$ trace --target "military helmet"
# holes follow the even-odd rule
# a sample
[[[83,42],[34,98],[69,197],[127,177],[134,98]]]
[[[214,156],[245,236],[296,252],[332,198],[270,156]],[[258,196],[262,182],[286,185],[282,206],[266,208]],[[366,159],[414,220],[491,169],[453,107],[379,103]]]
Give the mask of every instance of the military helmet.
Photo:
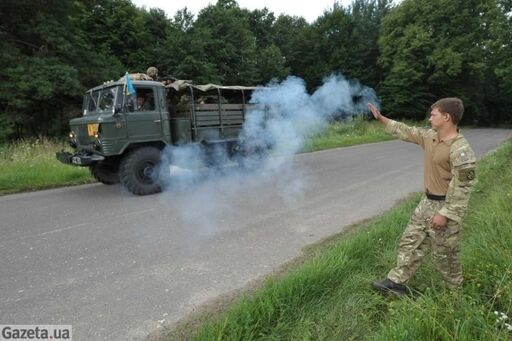
[[[156,67],[152,66],[147,69],[146,74],[150,77],[154,79],[155,78],[158,76],[158,69]]]

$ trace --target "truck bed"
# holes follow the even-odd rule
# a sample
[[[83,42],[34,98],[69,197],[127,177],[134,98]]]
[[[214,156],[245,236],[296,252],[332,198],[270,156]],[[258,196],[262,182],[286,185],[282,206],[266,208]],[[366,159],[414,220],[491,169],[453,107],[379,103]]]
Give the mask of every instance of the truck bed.
[[[181,143],[193,141],[208,141],[237,138],[245,119],[246,112],[249,106],[241,104],[181,104],[175,106],[171,113],[170,119],[171,123],[171,130],[176,139],[175,143]],[[189,129],[189,132],[184,131]]]

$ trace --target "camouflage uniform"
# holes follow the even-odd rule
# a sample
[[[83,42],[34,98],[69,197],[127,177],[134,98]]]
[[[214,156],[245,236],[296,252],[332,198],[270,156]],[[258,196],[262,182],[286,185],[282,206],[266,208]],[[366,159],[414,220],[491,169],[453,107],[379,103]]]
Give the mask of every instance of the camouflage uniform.
[[[449,177],[440,180],[447,183],[446,200],[431,200],[424,196],[412,216],[399,242],[397,265],[389,273],[387,278],[394,282],[402,284],[407,282],[413,275],[418,268],[424,256],[432,249],[432,260],[435,267],[441,274],[448,287],[453,288],[460,286],[463,281],[461,265],[459,260],[461,223],[468,204],[470,190],[475,177],[475,167],[476,159],[474,153],[465,138],[460,134],[448,144],[444,144],[444,148],[449,148],[445,156],[449,160],[444,160],[449,167]],[[431,129],[414,128],[392,120],[386,127],[386,131],[403,140],[419,144],[425,151],[425,160],[434,164],[430,167],[438,167],[440,163],[434,163],[436,146],[443,141],[436,141],[438,133]],[[448,218],[446,228],[442,230],[433,229],[428,222],[437,213]],[[425,185],[427,190],[428,183],[438,179],[429,180],[429,174],[425,174]],[[437,143],[432,148],[431,143]],[[429,167],[424,170],[429,173]]]

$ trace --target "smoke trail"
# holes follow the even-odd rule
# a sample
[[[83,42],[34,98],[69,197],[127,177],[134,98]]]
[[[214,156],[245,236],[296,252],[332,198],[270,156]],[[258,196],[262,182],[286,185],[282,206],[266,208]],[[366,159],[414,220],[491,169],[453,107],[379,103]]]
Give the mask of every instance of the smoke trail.
[[[201,167],[202,162],[209,157],[214,163],[223,164],[230,158],[226,150],[218,148],[207,156],[205,149],[198,145],[180,146],[170,146],[164,152],[171,165],[163,168],[165,173],[163,177],[171,191],[177,194],[192,187],[190,198],[179,202],[176,213],[191,225],[199,226],[205,231],[215,231],[215,220],[241,204],[236,202],[247,189],[266,183],[277,189],[283,201],[290,206],[298,202],[305,191],[307,184],[301,171],[293,166],[293,155],[300,151],[308,137],[324,129],[332,118],[367,113],[367,102],[379,103],[374,90],[361,84],[357,81],[349,80],[340,75],[333,75],[324,79],[324,84],[310,95],[307,91],[304,81],[297,77],[290,77],[282,82],[273,82],[254,91],[251,98],[252,108],[247,114],[240,137],[246,152],[238,156],[238,162],[246,167],[237,167],[231,166],[208,169]],[[271,146],[270,156],[264,151]],[[258,167],[258,172],[250,171]]]
[[[256,105],[256,109],[251,110],[244,125],[243,131],[241,135],[242,139],[250,141],[259,141],[263,140],[265,144],[270,145],[277,155],[291,155],[297,153],[302,147],[306,138],[319,131],[325,127],[330,119],[336,116],[340,117],[352,114],[361,114],[367,112],[367,102],[378,103],[377,97],[374,90],[355,81],[349,81],[340,75],[332,75],[324,80],[324,84],[311,95],[308,95],[304,80],[296,77],[290,77],[281,83],[272,83],[254,93],[251,99],[251,103]]]

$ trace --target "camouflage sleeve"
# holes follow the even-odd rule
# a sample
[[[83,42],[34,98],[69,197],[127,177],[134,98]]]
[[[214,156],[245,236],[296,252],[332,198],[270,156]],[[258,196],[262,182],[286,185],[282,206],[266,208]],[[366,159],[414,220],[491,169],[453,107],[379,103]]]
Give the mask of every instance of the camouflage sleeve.
[[[450,158],[452,165],[452,178],[447,191],[446,200],[444,205],[439,212],[439,214],[459,223],[461,223],[464,215],[466,211],[470,195],[470,190],[475,178],[476,157],[467,142],[461,146],[456,146],[450,153]]]
[[[385,128],[385,131],[400,139],[401,140],[418,144],[424,148],[424,138],[428,130],[423,128],[411,127],[403,123],[392,120],[389,121]]]

